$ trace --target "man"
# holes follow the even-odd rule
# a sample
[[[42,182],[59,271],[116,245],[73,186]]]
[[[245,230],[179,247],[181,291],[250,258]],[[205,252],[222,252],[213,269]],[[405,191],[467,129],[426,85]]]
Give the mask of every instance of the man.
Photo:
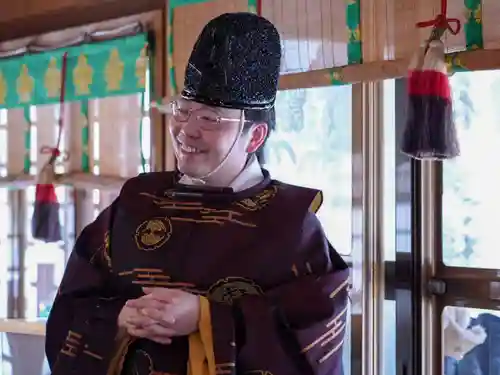
[[[260,166],[256,156],[274,123],[274,106],[279,76],[281,53],[279,34],[270,22],[251,13],[222,14],[208,23],[197,40],[186,69],[185,86],[180,97],[159,109],[169,113],[170,127],[179,173],[165,172],[143,174],[127,182],[116,201],[83,231],[76,244],[48,321],[46,351],[53,375],[167,375],[264,374],[341,374],[341,353],[346,321],[348,272],[346,265],[328,242],[315,214],[321,203],[321,192],[275,181]]]

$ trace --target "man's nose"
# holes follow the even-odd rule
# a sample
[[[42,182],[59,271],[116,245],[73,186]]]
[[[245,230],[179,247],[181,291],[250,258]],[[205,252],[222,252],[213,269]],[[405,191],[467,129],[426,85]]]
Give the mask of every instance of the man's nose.
[[[196,123],[192,118],[189,118],[188,120],[182,123],[180,123],[181,130],[180,135],[183,136],[190,138],[198,138],[201,136],[199,127]]]

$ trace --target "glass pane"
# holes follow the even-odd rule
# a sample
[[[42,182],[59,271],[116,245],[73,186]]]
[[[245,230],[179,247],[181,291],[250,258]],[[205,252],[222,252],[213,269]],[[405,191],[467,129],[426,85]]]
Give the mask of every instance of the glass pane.
[[[28,203],[33,204],[35,201],[35,186],[31,186],[26,189],[26,195]]]
[[[0,127],[0,165],[6,165],[7,161],[7,152],[8,154],[7,147],[7,129],[3,127]]]
[[[385,80],[383,88],[384,92],[383,96],[384,150],[384,163],[383,167],[384,171],[383,188],[383,201],[384,205],[383,209],[384,249],[384,259],[390,261],[394,261],[396,256],[396,151],[396,129],[395,112],[396,108],[395,103],[395,80]]]
[[[500,348],[500,336],[498,335],[500,324],[500,312],[492,310],[485,310],[462,307],[448,306],[444,309],[442,316],[442,324],[443,366],[445,375],[475,375],[500,374],[500,362],[498,358],[498,348]]]
[[[57,244],[50,244],[36,241],[26,249],[26,277],[25,282],[26,304],[26,317],[30,319],[38,317],[46,317],[56,293],[58,287],[63,275],[66,259],[64,250]]]
[[[0,125],[6,125],[7,123],[7,109],[0,109]]]
[[[99,122],[95,121],[93,124],[92,131],[91,135],[93,139],[93,146],[92,144],[93,150],[93,157],[95,161],[98,161],[100,156],[100,145],[99,138],[100,140]],[[97,104],[95,107],[98,108]]]
[[[9,272],[8,272],[10,256],[9,258],[10,248],[8,236],[10,231],[10,223],[11,215],[8,203],[8,188],[0,188],[0,318],[5,318],[7,315],[8,293],[8,278]]]
[[[384,300],[383,309],[383,370],[382,374],[387,375],[396,375],[396,305],[396,301],[392,300]]]
[[[46,243],[32,239],[31,226],[31,222],[33,213],[34,187],[27,188],[27,210],[26,225],[28,241],[29,245],[26,250],[25,254],[26,264],[26,276],[24,287],[26,295],[26,307],[25,314],[28,319],[39,317],[46,317],[50,311],[51,305],[60,282],[62,278],[67,257],[65,249],[66,245],[63,241],[56,243]],[[63,203],[72,190],[68,187],[60,186],[56,188],[60,205],[59,216],[63,234],[63,240],[67,239],[67,233],[74,230],[69,226],[74,224],[67,222],[67,210],[72,212],[70,203]]]
[[[38,153],[37,142],[37,129],[36,125],[32,125],[34,126],[30,126],[31,147],[30,152],[30,159],[33,164],[35,164],[37,160]]]
[[[443,260],[446,265],[479,268],[500,268],[500,260],[497,249],[498,239],[497,234],[498,230],[497,219],[500,209],[500,172],[489,168],[495,165],[500,147],[500,79],[500,71],[476,71],[478,72],[457,73],[451,77],[454,109],[457,129],[462,154],[458,158],[444,162],[443,189]]]
[[[282,91],[278,93],[276,104],[276,130],[271,134],[266,147],[266,167],[274,178],[290,183],[323,190],[324,201],[318,215],[329,238],[339,253],[346,255],[351,253],[352,235],[351,215],[352,205],[352,113],[351,86],[332,86],[328,87]]]
[[[141,149],[146,162],[150,160],[151,154],[151,122],[149,116],[144,116],[142,125],[143,129],[141,143]],[[141,172],[145,172],[143,171],[142,170],[142,165],[141,167]],[[146,172],[148,171],[146,168]]]

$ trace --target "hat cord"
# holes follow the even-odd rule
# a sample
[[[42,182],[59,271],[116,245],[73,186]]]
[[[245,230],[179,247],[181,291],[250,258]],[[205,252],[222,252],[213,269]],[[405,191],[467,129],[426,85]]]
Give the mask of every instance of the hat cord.
[[[200,177],[193,177],[186,174],[191,180],[203,185],[207,184],[206,179],[212,176],[222,168],[225,164],[231,155],[235,147],[238,140],[241,136],[243,132],[245,120],[244,119],[244,113],[242,110],[241,112],[238,132],[232,144],[224,157],[216,167],[211,171],[204,175]]]

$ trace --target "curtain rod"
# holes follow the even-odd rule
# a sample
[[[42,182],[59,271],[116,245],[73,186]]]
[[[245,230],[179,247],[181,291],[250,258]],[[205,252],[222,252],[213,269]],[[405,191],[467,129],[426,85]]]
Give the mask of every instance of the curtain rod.
[[[5,51],[0,50],[0,58],[6,58],[22,56],[21,55],[45,52],[62,48],[71,47],[83,44],[108,40],[116,38],[135,35],[139,33],[144,32],[145,28],[141,22],[135,22],[135,23],[118,27],[114,29],[106,30],[99,30],[92,32],[86,32],[82,35],[67,41],[59,45],[50,45],[36,44],[36,37],[34,43],[30,42],[25,46],[13,50]]]

